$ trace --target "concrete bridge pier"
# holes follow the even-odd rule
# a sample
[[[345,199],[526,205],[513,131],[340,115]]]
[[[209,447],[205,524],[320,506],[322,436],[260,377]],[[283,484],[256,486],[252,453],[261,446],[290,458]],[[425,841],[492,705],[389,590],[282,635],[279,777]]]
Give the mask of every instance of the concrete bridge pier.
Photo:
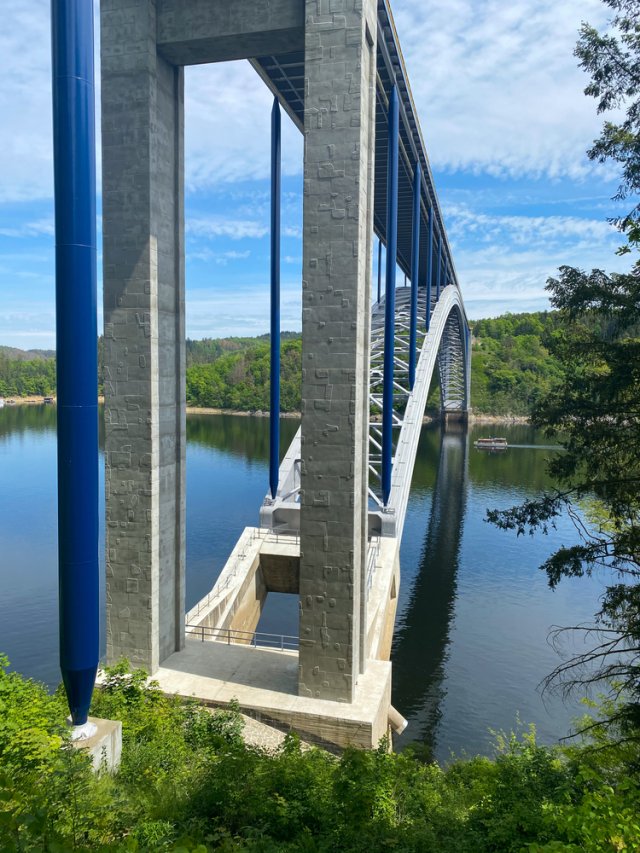
[[[154,673],[161,661],[184,645],[185,541],[185,431],[183,79],[183,70],[164,59],[157,49],[156,3],[110,0],[101,3],[103,212],[105,360],[107,607],[107,659],[112,662],[123,656]]]
[[[371,0],[101,0],[107,561],[107,656],[110,663],[123,656],[156,676],[164,690],[222,706],[235,698],[243,708],[335,744],[373,747],[388,730],[392,713],[390,651],[400,578],[399,548],[424,407],[437,358],[446,416],[463,416],[469,403],[469,333],[426,153],[388,2]],[[277,472],[272,461],[270,491],[258,529],[246,528],[212,591],[185,618],[185,420],[183,67],[187,65],[248,58],[304,136],[304,162],[301,429]],[[256,627],[269,590],[300,595],[299,650],[284,644],[259,649]],[[387,295],[371,314],[370,297],[374,227],[388,248]],[[411,296],[392,290],[396,263],[413,277]],[[372,408],[382,414],[383,430],[368,417]],[[417,328],[418,303],[425,319],[426,331]],[[277,284],[277,257],[271,275]]]
[[[299,691],[302,696],[352,702],[357,679],[365,665],[364,630],[366,623],[364,580],[367,544],[369,311],[373,220],[376,42],[376,4],[371,0],[349,0],[339,3],[340,15],[329,12],[328,4],[307,0],[305,38],[305,120],[303,284],[303,345]]]

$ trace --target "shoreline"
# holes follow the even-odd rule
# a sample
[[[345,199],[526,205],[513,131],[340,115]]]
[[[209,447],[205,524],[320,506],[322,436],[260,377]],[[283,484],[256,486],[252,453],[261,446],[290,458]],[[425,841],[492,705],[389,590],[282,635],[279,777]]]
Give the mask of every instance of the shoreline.
[[[472,413],[469,416],[469,424],[488,425],[494,424],[513,425],[526,425],[530,423],[529,417],[525,416],[509,415],[476,414]],[[186,414],[193,415],[226,415],[242,417],[254,417],[269,418],[269,412],[260,410],[254,411],[243,411],[204,407],[186,406]],[[45,397],[32,395],[25,397],[13,397],[5,398],[5,407],[10,407],[24,405],[44,405]],[[281,412],[280,418],[301,419],[301,412]],[[431,423],[438,420],[434,417],[426,414],[423,419],[423,423]],[[98,404],[104,404],[104,398],[99,395]],[[53,406],[58,401],[55,396]]]

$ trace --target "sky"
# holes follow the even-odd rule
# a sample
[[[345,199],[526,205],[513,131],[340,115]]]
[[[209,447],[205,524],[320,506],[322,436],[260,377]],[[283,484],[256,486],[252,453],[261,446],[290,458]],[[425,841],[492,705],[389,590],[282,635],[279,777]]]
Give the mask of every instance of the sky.
[[[613,254],[621,239],[607,221],[623,209],[611,200],[618,185],[616,166],[590,163],[585,152],[603,124],[594,100],[582,94],[588,80],[572,54],[582,20],[606,28],[607,8],[598,0],[393,0],[392,8],[468,315],[472,319],[548,308],[544,285],[562,263],[583,268],[622,269],[622,261]],[[270,112],[273,98],[247,61],[187,68],[185,76],[186,293],[187,335],[194,338],[260,334],[268,330]],[[0,88],[0,344],[25,348],[53,348],[55,339],[53,192],[49,0],[3,0],[0,46],[4,69]],[[301,325],[302,136],[283,112],[282,329],[299,330]]]

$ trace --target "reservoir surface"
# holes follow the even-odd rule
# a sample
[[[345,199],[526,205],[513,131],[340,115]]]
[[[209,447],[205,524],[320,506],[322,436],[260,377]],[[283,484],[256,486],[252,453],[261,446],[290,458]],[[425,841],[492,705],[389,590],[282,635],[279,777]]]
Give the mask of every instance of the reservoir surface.
[[[536,725],[540,740],[552,743],[569,732],[572,719],[583,711],[577,699],[569,703],[541,693],[537,685],[562,659],[547,640],[551,627],[583,623],[593,618],[605,580],[600,577],[565,580],[552,592],[539,566],[557,546],[573,544],[578,537],[569,519],[561,519],[548,536],[520,537],[498,530],[484,521],[487,508],[507,508],[552,486],[545,472],[545,459],[555,452],[545,437],[526,425],[442,431],[439,426],[424,426],[418,453],[401,548],[401,577],[393,652],[393,704],[410,722],[405,734],[396,743],[396,749],[416,741],[442,761],[453,754],[491,754],[492,730],[514,730],[518,720]],[[58,683],[55,407],[18,406],[0,409],[0,649],[9,656],[12,667],[53,687]],[[187,608],[210,590],[243,527],[258,523],[258,510],[268,487],[268,419],[255,417],[192,415],[187,417]],[[271,594],[258,628],[282,634],[297,634],[297,600],[291,596]],[[497,430],[513,445],[504,453],[491,454],[473,449],[473,441]],[[298,420],[282,419],[282,453],[297,430]],[[101,457],[101,518],[103,522],[103,461]],[[578,638],[563,650],[583,649]],[[104,571],[103,539],[99,550]]]

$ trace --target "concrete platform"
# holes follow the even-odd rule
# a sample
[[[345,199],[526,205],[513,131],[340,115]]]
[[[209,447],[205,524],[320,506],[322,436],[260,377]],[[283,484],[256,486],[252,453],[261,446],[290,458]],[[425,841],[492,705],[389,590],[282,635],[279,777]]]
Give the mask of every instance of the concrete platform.
[[[169,657],[154,675],[164,693],[195,699],[212,706],[226,706],[233,700],[237,701],[242,711],[291,728],[307,739],[323,741],[341,747],[352,745],[364,748],[375,748],[382,737],[388,734],[388,714],[391,701],[391,665],[388,661],[368,660],[366,673],[359,678],[354,700],[351,704],[297,696],[298,654],[291,652],[206,641],[187,639],[185,648]]]

